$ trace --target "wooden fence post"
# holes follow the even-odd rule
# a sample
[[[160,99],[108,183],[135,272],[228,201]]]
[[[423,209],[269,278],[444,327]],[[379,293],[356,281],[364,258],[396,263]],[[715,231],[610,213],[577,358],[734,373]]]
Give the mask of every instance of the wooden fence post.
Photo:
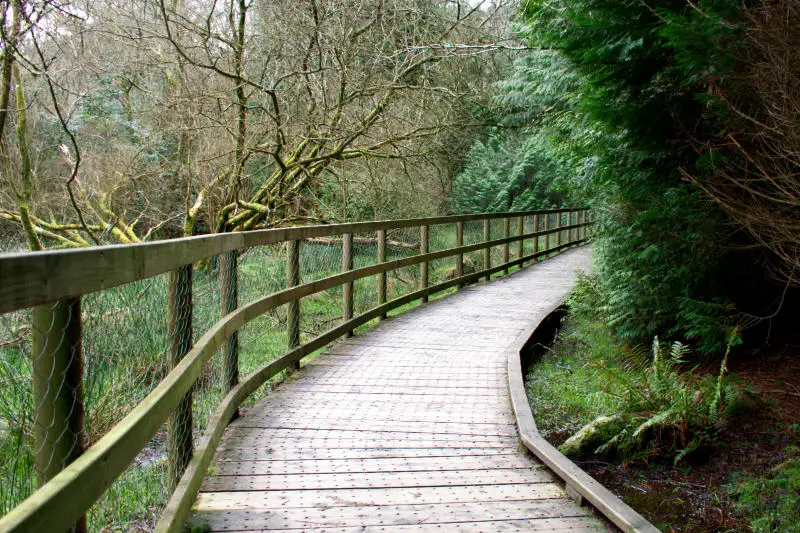
[[[507,240],[510,236],[510,218],[503,218],[503,237]],[[505,242],[503,250],[503,262],[507,264],[510,259],[509,243]],[[504,275],[509,275],[509,270],[508,265],[504,270]]]
[[[487,247],[483,249],[483,269],[485,270],[491,268],[491,247]],[[487,218],[488,219],[484,219],[483,230],[483,236],[484,242],[488,242],[491,238],[491,220]],[[490,280],[490,276],[488,273],[485,277],[486,282]]]
[[[287,344],[289,351],[300,345],[300,300],[293,300],[287,304]],[[293,240],[288,242],[287,253],[286,284],[288,288],[294,287],[300,284],[300,240]],[[294,363],[294,369],[300,369],[300,360]]]
[[[342,272],[346,272],[352,270],[353,266],[353,252],[352,248],[353,240],[353,233],[346,233],[343,235],[342,258]],[[343,320],[348,322],[353,316],[353,291],[354,283],[351,281],[343,284]],[[349,338],[353,334],[352,330],[346,333],[345,337]]]
[[[546,213],[544,219],[544,226],[543,231],[548,232],[550,228],[549,219],[550,221],[550,213]],[[546,233],[545,238],[545,251],[549,251],[550,249],[551,238],[550,233]]]
[[[524,234],[524,220],[522,216],[518,216],[517,219],[517,235],[519,236]],[[517,244],[518,250],[518,259],[523,257],[524,253],[524,239],[520,239]],[[522,262],[519,266],[519,269],[523,267]]]
[[[429,225],[422,225],[420,228],[420,254],[425,254],[429,252]],[[429,265],[427,261],[420,263],[420,288],[424,289],[428,287],[428,283]],[[430,298],[426,295],[422,297],[422,302],[427,303]]]
[[[464,244],[463,233],[463,222],[460,221],[456,223],[456,246],[461,248]],[[460,277],[464,275],[463,270],[463,253],[458,253],[456,256],[456,278]],[[459,283],[459,288],[463,288],[463,284]]]
[[[562,234],[561,227],[561,210],[556,215],[555,227],[553,228],[557,230],[555,233],[556,241],[556,247],[560,246],[561,242],[561,232]]]
[[[37,486],[42,486],[83,453],[84,433],[84,409],[82,385],[83,368],[81,334],[81,304],[79,297],[34,307],[32,318],[33,397],[35,410],[34,431],[35,458]],[[79,533],[86,532],[86,519],[83,515],[71,529],[66,524],[64,530]]]
[[[387,297],[387,274],[385,271],[378,274],[377,280],[378,304],[380,305],[386,303]],[[384,263],[386,260],[386,230],[377,230],[377,263]],[[385,313],[379,316],[379,320],[383,320],[388,317]]]
[[[235,311],[238,306],[238,253],[235,249],[221,255],[219,259],[220,292],[221,312],[223,316]],[[238,331],[234,331],[223,346],[222,351],[224,390],[225,394],[233,389],[239,382],[239,352]],[[233,415],[233,419],[238,418],[238,408]]]
[[[177,366],[189,351],[193,343],[192,314],[192,265],[188,264],[169,273],[168,290],[168,309],[167,322],[169,350],[169,366],[170,370]],[[190,389],[175,409],[170,413],[167,424],[168,438],[168,475],[170,486],[170,493],[177,486],[183,473],[193,454],[192,422],[192,390]]]
[[[533,215],[533,225],[534,233],[538,233],[539,229],[539,215]],[[533,241],[533,254],[537,253],[539,249],[539,237],[537,234]]]
[[[567,228],[563,232],[564,234],[563,239],[563,243],[569,245],[571,241],[571,229],[568,228],[571,224],[572,216],[572,211],[567,211],[565,214],[564,226]]]

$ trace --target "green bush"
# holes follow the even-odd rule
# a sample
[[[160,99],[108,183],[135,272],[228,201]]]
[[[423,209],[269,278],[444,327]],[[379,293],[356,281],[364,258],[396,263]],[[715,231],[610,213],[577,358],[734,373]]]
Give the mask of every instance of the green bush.
[[[682,372],[689,349],[677,340],[667,347],[655,337],[650,351],[639,348],[625,354],[622,365],[609,366],[602,360],[595,363],[606,380],[605,387],[609,393],[618,395],[621,401],[621,411],[626,422],[620,431],[596,449],[596,453],[603,455],[615,454],[625,456],[644,451],[673,455],[675,464],[696,451],[712,444],[719,425],[723,422],[727,407],[738,395],[738,389],[727,374],[727,353],[723,360],[717,377],[707,376],[699,379],[691,370]]]

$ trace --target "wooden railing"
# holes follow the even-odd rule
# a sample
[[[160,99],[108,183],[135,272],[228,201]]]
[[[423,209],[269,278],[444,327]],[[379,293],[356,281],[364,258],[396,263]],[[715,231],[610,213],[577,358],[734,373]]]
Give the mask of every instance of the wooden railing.
[[[244,400],[278,372],[298,366],[304,357],[371,320],[385,318],[390,310],[417,300],[427,301],[430,295],[518,267],[584,242],[592,223],[589,209],[569,209],[440,217],[287,228],[202,236],[154,243],[0,256],[0,314],[32,308],[32,347],[37,356],[34,365],[34,404],[49,420],[48,431],[34,432],[38,490],[0,519],[0,531],[53,532],[85,529],[85,514],[167,421],[169,437],[169,465],[173,491],[157,525],[156,531],[179,531],[202,481],[223,432]],[[160,383],[101,439],[83,451],[84,418],[81,391],[81,295],[169,273],[168,322],[170,370]],[[237,332],[248,322],[287,303],[287,352],[239,381]],[[243,249],[286,242],[286,289],[237,305],[237,256]],[[192,344],[192,265],[215,256],[219,260],[220,295],[224,316]],[[221,348],[225,395],[208,422],[204,434],[195,447],[192,440],[192,390],[205,365],[216,351]],[[300,299],[337,287],[342,286],[342,323],[307,342],[300,344]],[[342,272],[307,283],[300,283],[300,251],[303,241],[341,235]],[[418,254],[386,261],[387,232],[404,228],[419,228]],[[387,301],[387,272],[419,265],[418,289]],[[376,236],[376,264],[353,269],[353,235],[370,232]],[[354,316],[354,281],[377,276],[377,306]],[[430,227],[455,225],[456,247],[429,251]],[[454,257],[454,274],[448,280],[429,285],[430,262]],[[483,221],[483,242],[464,245],[464,224],[475,221]],[[483,264],[471,273],[465,267],[464,254],[483,251]],[[502,237],[491,235],[492,221],[502,221]],[[502,262],[491,264],[493,247],[502,251]]]

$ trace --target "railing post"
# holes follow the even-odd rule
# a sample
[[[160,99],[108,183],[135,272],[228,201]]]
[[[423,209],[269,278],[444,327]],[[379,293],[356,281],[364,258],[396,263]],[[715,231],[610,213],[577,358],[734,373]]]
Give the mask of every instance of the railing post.
[[[568,245],[571,241],[571,230],[568,228],[571,224],[571,211],[566,211],[565,216],[564,223],[564,227],[568,229],[562,230],[563,236],[562,243]]]
[[[83,453],[84,437],[84,409],[82,385],[83,369],[81,335],[81,303],[79,297],[34,307],[32,319],[33,390],[35,411],[34,432],[36,476],[38,488],[42,486]],[[86,519],[83,515],[71,529],[65,526],[65,530],[78,533],[86,532]]]
[[[463,233],[463,222],[460,221],[456,223],[456,246],[461,248],[464,244]],[[456,256],[456,277],[458,278],[464,275],[463,272],[463,253],[458,253]],[[463,288],[463,284],[459,283],[459,288]]]
[[[503,235],[504,239],[508,239],[510,236],[510,218],[503,218]],[[503,251],[503,261],[506,265],[509,262],[510,258],[509,243],[505,241]],[[509,269],[507,265],[504,270],[504,275],[509,275]]]
[[[420,228],[420,255],[429,253],[429,225],[422,225]],[[428,282],[429,266],[427,261],[420,263],[420,288],[424,289],[428,287]],[[428,302],[429,298],[426,295],[421,298],[423,303]]]
[[[293,240],[288,242],[287,253],[286,284],[288,288],[294,287],[300,284],[300,240]],[[293,300],[288,303],[287,310],[287,347],[290,350],[300,345],[300,300]],[[295,369],[300,369],[300,362],[298,361],[293,364]]]
[[[524,220],[522,216],[518,216],[517,219],[517,235],[520,236],[524,234]],[[518,250],[518,259],[523,257],[524,253],[524,239],[520,239],[517,244]],[[519,269],[523,267],[522,262],[519,266]]]
[[[343,235],[342,258],[342,271],[345,272],[352,270],[353,266],[353,255],[352,251],[353,237],[353,233],[347,233]],[[343,320],[348,322],[353,316],[353,281],[343,283]],[[352,330],[346,333],[345,337],[351,337],[353,333]]]
[[[187,264],[169,273],[168,290],[168,309],[167,322],[169,350],[169,366],[170,370],[176,367],[191,348],[193,342],[192,315],[192,264]],[[192,432],[192,390],[190,389],[168,418],[168,474],[171,492],[177,486],[182,475],[192,456],[193,451]]]
[[[386,303],[387,297],[387,274],[385,271],[378,274],[377,281],[377,296],[379,305]],[[377,263],[384,263],[386,260],[386,230],[377,230]],[[384,312],[379,318],[379,320],[383,320],[387,318],[387,316]]]
[[[491,240],[491,221],[489,218],[485,218],[483,226],[483,237],[485,243]],[[490,247],[483,248],[483,269],[485,270],[491,268],[491,251]],[[490,276],[488,273],[485,277],[486,282],[490,280]]]
[[[220,293],[221,312],[223,316],[235,311],[238,306],[238,253],[235,249],[221,255],[219,259]],[[223,346],[222,356],[223,366],[224,393],[230,392],[239,382],[239,352],[238,331],[234,331]],[[238,417],[238,408],[233,416],[233,420]]]
[[[556,247],[561,245],[562,236],[562,232],[560,228],[562,227],[561,221],[561,217],[562,213],[560,210],[556,215],[556,221],[554,229],[558,230],[555,232],[556,240]]]
[[[548,232],[550,228],[549,219],[550,221],[550,213],[546,213],[544,219],[544,226],[543,231]],[[545,251],[549,251],[550,249],[551,238],[550,233],[546,233],[545,238]]]
[[[532,218],[533,218],[533,225],[534,233],[538,233],[539,229],[539,215],[535,214]],[[533,241],[533,254],[537,253],[539,249],[539,237],[537,234]]]
[[[582,222],[581,235],[581,239],[584,240],[587,238],[588,234],[588,229],[587,225],[589,216],[589,214],[588,210],[584,210],[583,212],[582,210]]]

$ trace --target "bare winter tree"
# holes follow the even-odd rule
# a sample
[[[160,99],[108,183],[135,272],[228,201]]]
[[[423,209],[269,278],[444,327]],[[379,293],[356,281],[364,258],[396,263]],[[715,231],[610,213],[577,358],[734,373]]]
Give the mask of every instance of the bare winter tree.
[[[471,113],[495,78],[496,52],[517,46],[506,38],[508,5],[418,0],[311,0],[256,3],[252,1],[110,0],[60,7],[44,21],[32,22],[31,39],[17,47],[29,73],[7,87],[29,85],[36,96],[26,107],[36,119],[37,156],[29,199],[30,227],[52,245],[81,246],[97,240],[126,242],[207,231],[235,231],[351,214],[338,203],[349,191],[375,200],[372,209],[388,209],[410,195],[431,196],[415,188],[435,188],[446,195],[448,176],[444,154],[469,140],[463,131],[480,123]],[[25,228],[25,210],[11,197],[0,198],[0,217]],[[73,208],[52,207],[68,203],[67,180],[74,194]],[[8,31],[3,43],[12,42],[15,33]]]
[[[769,265],[776,279],[789,285],[800,286],[800,79],[797,74],[800,63],[800,5],[789,0],[762,2],[756,7],[747,8],[748,28],[744,34],[748,46],[740,48],[739,66],[734,75],[714,87],[713,92],[722,103],[727,114],[726,135],[721,142],[699,145],[698,151],[706,154],[713,171],[708,175],[699,176],[685,171],[685,176],[696,184],[750,234],[759,245],[770,252],[773,259]]]

